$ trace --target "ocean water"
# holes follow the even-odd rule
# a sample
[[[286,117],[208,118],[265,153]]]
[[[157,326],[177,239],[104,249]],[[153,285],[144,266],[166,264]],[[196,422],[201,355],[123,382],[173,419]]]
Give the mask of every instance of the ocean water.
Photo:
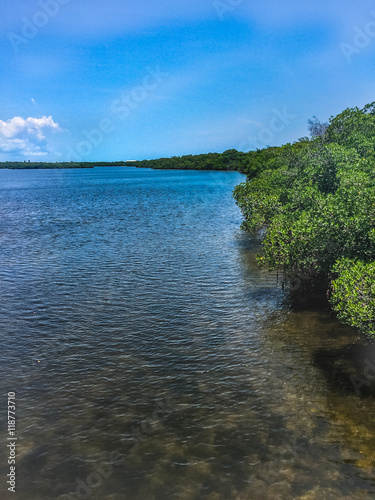
[[[230,193],[246,177],[237,172],[155,171],[147,169],[102,167],[96,169],[0,171],[0,387],[0,497],[24,500],[166,500],[375,499],[375,405],[368,381],[374,376],[375,352],[350,329],[342,326],[324,310],[293,310],[287,303],[275,275],[257,266],[256,258],[261,239],[240,231],[241,215]],[[16,494],[8,491],[7,479],[10,435],[7,426],[7,393],[16,394]],[[363,373],[362,382],[350,374],[353,367]]]

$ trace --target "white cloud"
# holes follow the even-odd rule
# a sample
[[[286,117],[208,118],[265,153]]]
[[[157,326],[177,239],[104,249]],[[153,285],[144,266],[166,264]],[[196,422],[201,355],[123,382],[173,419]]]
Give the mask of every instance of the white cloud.
[[[12,154],[19,154],[23,156],[43,156],[52,151],[47,139],[46,135],[52,131],[61,131],[58,123],[54,122],[52,116],[39,118],[30,117],[26,119],[17,116],[6,121],[0,120],[0,152]]]

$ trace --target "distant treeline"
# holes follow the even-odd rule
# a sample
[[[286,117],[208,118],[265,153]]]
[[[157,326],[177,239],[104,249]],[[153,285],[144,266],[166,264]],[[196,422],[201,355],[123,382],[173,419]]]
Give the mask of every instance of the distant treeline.
[[[201,170],[238,171],[251,175],[255,174],[259,171],[264,168],[264,165],[280,154],[280,148],[276,147],[270,147],[265,149],[247,152],[241,152],[234,149],[227,150],[222,153],[213,153],[194,155],[174,156],[170,158],[163,158],[152,160],[145,160],[132,163],[129,162],[126,164],[143,168],[164,169]],[[308,140],[308,138],[304,138],[296,143],[296,147]]]
[[[134,166],[140,168],[165,169],[198,170],[239,171],[252,176],[264,169],[264,165],[275,160],[289,145],[280,147],[271,147],[260,150],[245,152],[238,151],[234,149],[227,150],[222,153],[211,153],[195,155],[174,156],[169,158],[164,158],[149,160],[135,161],[99,162],[57,162],[53,163],[43,162],[13,162],[9,161],[0,163],[0,168],[13,169],[55,169],[78,168],[91,168],[103,166],[127,167]],[[293,144],[293,147],[298,150],[307,142],[309,142],[309,138],[305,137]]]
[[[0,168],[3,169],[56,169],[79,168],[92,168],[102,166],[129,166],[128,162],[121,161],[117,162],[16,162],[8,161],[6,162],[0,162]]]

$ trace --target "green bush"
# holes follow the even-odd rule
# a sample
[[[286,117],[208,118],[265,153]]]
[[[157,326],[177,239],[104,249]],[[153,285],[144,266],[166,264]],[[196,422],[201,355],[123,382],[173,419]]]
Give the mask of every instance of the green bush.
[[[366,264],[362,261],[352,261],[348,259],[342,259],[335,264],[333,271],[339,276],[332,282],[332,292],[330,300],[333,308],[337,313],[338,318],[344,323],[357,328],[366,335],[371,337],[375,337],[375,262]]]
[[[273,269],[277,269],[291,278],[302,275],[316,281],[328,283],[333,273],[338,273],[332,303],[341,320],[359,328],[368,335],[373,335],[373,319],[375,315],[375,305],[370,284],[373,277],[375,262],[375,104],[371,103],[361,110],[357,108],[348,109],[330,121],[322,134],[308,141],[286,145],[273,152],[270,158],[264,156],[265,162],[252,177],[235,189],[234,196],[244,216],[243,229],[253,232],[266,229],[263,244],[263,254],[258,260]],[[366,302],[360,300],[353,281],[360,271],[364,273],[363,282],[356,284],[366,297]]]

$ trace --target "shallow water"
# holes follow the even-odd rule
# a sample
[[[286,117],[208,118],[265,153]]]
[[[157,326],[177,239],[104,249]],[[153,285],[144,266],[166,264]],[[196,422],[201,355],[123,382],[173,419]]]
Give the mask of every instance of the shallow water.
[[[323,311],[290,309],[273,274],[258,268],[255,258],[260,240],[239,231],[241,216],[230,193],[245,176],[232,172],[153,171],[130,168],[97,168],[84,170],[47,170],[13,171],[0,170],[1,324],[0,350],[1,420],[0,462],[1,466],[0,498],[40,500],[89,498],[95,500],[128,500],[363,499],[375,498],[375,399],[370,387],[375,351]],[[16,391],[17,415],[17,494],[6,492],[7,456],[6,393]]]

